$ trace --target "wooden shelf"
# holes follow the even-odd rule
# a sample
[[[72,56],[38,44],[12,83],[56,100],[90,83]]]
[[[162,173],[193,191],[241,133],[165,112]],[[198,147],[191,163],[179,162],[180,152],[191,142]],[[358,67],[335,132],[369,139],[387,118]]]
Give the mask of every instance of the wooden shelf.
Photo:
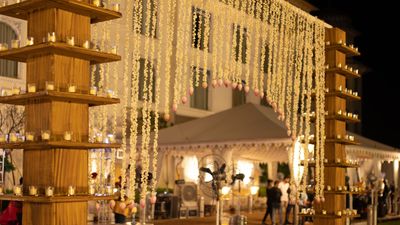
[[[310,217],[327,218],[356,218],[360,216],[359,214],[355,215],[343,215],[339,216],[335,214],[313,214],[315,215],[307,214],[299,213],[298,215],[302,217]]]
[[[41,92],[30,93],[8,96],[0,97],[0,103],[4,104],[23,105],[29,104],[34,102],[38,100],[61,101],[79,103],[87,104],[90,106],[96,106],[120,103],[120,100],[116,98],[103,97],[86,94],[74,93],[67,92],[49,91],[39,91]]]
[[[87,195],[61,196],[45,197],[47,196],[17,196],[9,194],[4,194],[6,195],[0,195],[0,200],[16,201],[29,202],[45,203],[66,202],[81,202],[86,201],[107,200],[115,200],[116,198],[117,197],[113,195],[109,196],[99,196]]]
[[[326,50],[336,50],[341,52],[347,55],[348,56],[360,56],[361,54],[354,48],[352,48],[346,45],[342,44],[329,44],[331,45],[326,45]]]
[[[119,148],[121,144],[115,143],[108,144],[104,143],[94,143],[84,142],[62,141],[48,141],[46,142],[27,142],[5,143],[0,143],[0,149],[22,149],[26,150],[49,149],[59,149],[57,148],[64,149],[92,149],[115,148]]]
[[[324,163],[324,167],[332,167],[349,168],[358,168],[359,166],[359,164],[343,163]],[[311,167],[315,167],[315,163],[308,163],[308,166]],[[303,163],[299,164],[303,166],[305,164]]]
[[[36,44],[35,45],[12,49],[4,51],[0,51],[0,58],[3,59],[17,61],[22,62],[26,62],[28,58],[30,58],[38,55],[49,54],[55,54],[78,58],[86,60],[90,59],[90,63],[93,64],[106,63],[115,61],[119,61],[121,58],[119,55],[101,52],[90,49],[86,49],[82,47],[74,46],[67,45],[66,43],[56,42],[48,42],[44,43]]]
[[[336,114],[337,115],[328,115],[324,118],[327,120],[339,120],[351,123],[357,123],[361,122],[361,120],[350,117],[345,116]]]
[[[338,139],[334,138],[335,139],[326,139],[326,141],[324,142],[329,143],[337,143],[349,145],[357,145],[361,144],[359,142],[347,140],[343,138],[342,139]]]
[[[361,75],[352,71],[344,69],[343,67],[336,67],[334,68],[330,68],[326,70],[325,69],[326,74],[338,74],[336,73],[346,76],[348,78],[360,78],[361,76]]]
[[[0,7],[0,14],[20,19],[27,20],[31,12],[38,10],[52,8],[56,8],[60,9],[81,15],[86,16],[91,18],[91,23],[96,23],[116,19],[122,17],[121,13],[111,10],[99,7],[86,3],[74,0],[29,0],[19,3],[10,5],[2,7]]]
[[[359,101],[361,100],[361,97],[359,96],[355,96],[342,91],[332,91],[334,92],[330,92],[326,93],[326,96],[335,96],[345,98],[348,100]]]

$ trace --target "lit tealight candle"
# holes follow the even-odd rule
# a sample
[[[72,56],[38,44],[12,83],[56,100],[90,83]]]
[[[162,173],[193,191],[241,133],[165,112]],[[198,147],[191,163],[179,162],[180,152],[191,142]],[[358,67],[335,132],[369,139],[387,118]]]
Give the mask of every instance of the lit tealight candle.
[[[337,189],[338,191],[342,191],[342,186],[338,186]]]
[[[357,209],[353,209],[353,211],[352,209],[353,215],[357,215]]]
[[[343,67],[342,66],[342,64],[340,63],[336,66],[339,68]]]
[[[8,50],[8,44],[4,43],[0,43],[0,51],[4,51]]]
[[[82,47],[86,49],[89,49],[90,47],[90,43],[87,39],[83,44]]]
[[[34,84],[29,84],[27,85],[28,87],[28,93],[35,93],[36,91],[36,85]]]
[[[42,141],[46,141],[50,140],[50,131],[46,130],[47,131],[42,131],[41,133],[41,137]]]
[[[67,44],[71,46],[74,46],[75,44],[74,37],[67,37]]]
[[[341,159],[339,158],[337,158],[336,161],[336,163],[341,163]]]
[[[97,95],[97,87],[93,86],[90,88],[89,94],[92,95]]]
[[[341,216],[342,215],[342,211],[338,211],[337,214],[337,216]]]
[[[327,214],[327,211],[326,210],[322,210],[322,214],[325,215]]]
[[[350,48],[354,48],[354,45],[352,44],[349,45]]]
[[[45,190],[45,195],[48,197],[52,197],[54,194],[54,187],[50,186],[48,186]]]
[[[19,95],[21,92],[21,88],[19,87],[14,87],[12,90],[12,94],[15,95]]]
[[[76,91],[76,86],[71,84],[68,86],[68,92],[75,93]]]
[[[112,195],[113,194],[113,190],[112,186],[106,186],[106,194],[108,195]]]
[[[344,69],[348,69],[348,66],[346,65],[345,64]]]
[[[115,135],[111,134],[108,134],[108,138],[110,143],[115,143]]]
[[[357,48],[356,46],[355,51],[358,51],[358,47]]]
[[[93,5],[95,5],[97,7],[101,6],[100,5],[100,0],[94,0],[92,1]]]
[[[27,46],[30,46],[34,44],[34,38],[33,37],[29,37],[27,41]]]
[[[347,186],[343,186],[343,190],[346,191],[347,191]]]
[[[20,46],[20,40],[12,40],[11,44],[11,48],[19,48]]]
[[[4,134],[0,134],[0,144],[2,142],[6,142],[6,135]]]
[[[344,41],[340,40],[339,39],[338,44],[343,44],[343,42]]]
[[[349,136],[350,141],[354,141],[354,136]]]
[[[34,141],[34,132],[26,132],[26,141]]]
[[[9,137],[9,141],[12,142],[17,142],[18,138],[17,134],[15,133],[10,133]]]
[[[355,96],[358,96],[358,92],[353,92],[354,97]]]
[[[65,131],[64,134],[64,140],[67,141],[71,141],[72,137],[72,132],[70,131]]]
[[[356,69],[353,71],[357,74],[360,72],[358,71],[360,70]]]
[[[34,196],[38,195],[37,194],[37,187],[35,186],[29,186],[29,195]]]
[[[327,185],[326,189],[327,191],[331,191],[331,186],[329,185]]]
[[[103,141],[103,139],[102,134],[97,134],[96,137],[96,142],[102,143]]]
[[[342,110],[339,110],[337,113],[338,115],[342,115]]]
[[[326,45],[330,45],[330,42],[328,41],[326,41]]]
[[[119,12],[120,8],[120,4],[119,3],[115,3],[113,6],[113,10]]]
[[[328,163],[328,159],[325,158],[324,161],[324,163]]]
[[[111,53],[113,54],[117,54],[117,47],[115,46],[114,45],[111,49]]]
[[[344,89],[343,88],[341,84],[338,88],[338,89],[340,92]]]
[[[48,42],[56,42],[56,39],[55,32],[51,32],[53,33],[48,33],[48,37],[47,38]]]
[[[75,194],[75,187],[73,186],[69,186],[68,189],[68,196],[76,195]]]
[[[17,185],[13,187],[13,189],[14,195],[19,196],[23,195],[22,194],[22,191],[21,186]]]
[[[114,92],[111,90],[107,90],[107,97],[112,98],[114,97]]]
[[[52,91],[56,88],[53,86],[55,86],[53,81],[46,81],[46,90],[51,91]]]

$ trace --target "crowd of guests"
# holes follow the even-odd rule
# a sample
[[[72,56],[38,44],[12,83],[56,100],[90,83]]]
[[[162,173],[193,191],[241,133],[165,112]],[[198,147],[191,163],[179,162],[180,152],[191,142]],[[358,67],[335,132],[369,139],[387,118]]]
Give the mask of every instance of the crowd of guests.
[[[261,224],[265,224],[267,218],[269,215],[273,224],[278,224],[282,225],[287,224],[293,224],[289,220],[291,211],[293,211],[296,199],[295,196],[296,196],[295,192],[296,190],[294,186],[289,184],[290,178],[286,177],[283,181],[276,181],[268,180],[267,189],[267,209]],[[283,220],[283,213],[286,216]],[[279,224],[277,219],[277,215],[279,218]],[[303,199],[303,203],[305,203],[305,199]]]

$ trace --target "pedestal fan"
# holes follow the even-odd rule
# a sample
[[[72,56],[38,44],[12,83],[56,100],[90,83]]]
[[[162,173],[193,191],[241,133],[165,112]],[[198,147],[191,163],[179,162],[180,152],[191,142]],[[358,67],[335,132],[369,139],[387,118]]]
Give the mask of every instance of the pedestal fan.
[[[220,155],[210,154],[212,155],[207,155],[200,160],[199,165],[200,166],[199,171],[200,171],[199,176],[200,189],[201,189],[203,193],[207,195],[216,201],[216,225],[218,225],[221,223],[220,202],[220,191],[224,183],[226,183],[226,164],[224,159]]]

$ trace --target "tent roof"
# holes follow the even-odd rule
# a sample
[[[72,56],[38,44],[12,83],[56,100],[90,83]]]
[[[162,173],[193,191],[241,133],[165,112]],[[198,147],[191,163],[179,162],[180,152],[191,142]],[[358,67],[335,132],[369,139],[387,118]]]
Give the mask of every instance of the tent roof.
[[[271,108],[248,103],[243,105],[226,110],[215,114],[163,129],[159,130],[159,146],[172,145],[189,145],[209,143],[246,142],[260,140],[278,140],[285,141],[290,140],[283,123],[277,119],[277,115]]]

